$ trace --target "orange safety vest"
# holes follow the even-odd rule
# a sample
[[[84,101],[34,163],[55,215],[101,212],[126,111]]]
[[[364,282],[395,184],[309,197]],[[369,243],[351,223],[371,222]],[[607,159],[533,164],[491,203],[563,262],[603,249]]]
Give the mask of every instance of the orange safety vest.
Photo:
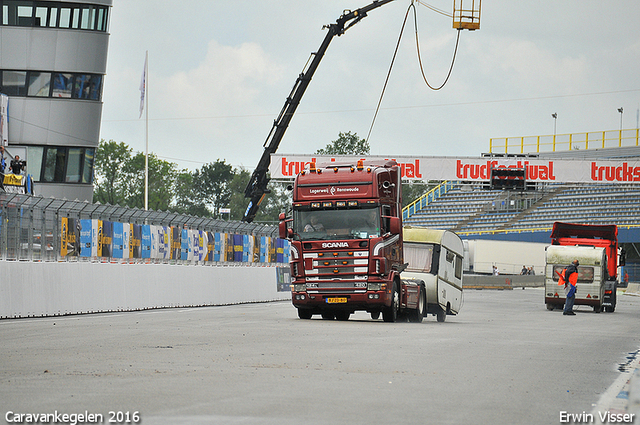
[[[563,272],[556,272],[559,276],[559,281],[558,285],[560,286],[565,285],[566,281],[565,280],[566,268],[561,271]],[[578,274],[577,272],[572,274],[569,278],[569,282],[572,286],[576,286],[577,284]]]

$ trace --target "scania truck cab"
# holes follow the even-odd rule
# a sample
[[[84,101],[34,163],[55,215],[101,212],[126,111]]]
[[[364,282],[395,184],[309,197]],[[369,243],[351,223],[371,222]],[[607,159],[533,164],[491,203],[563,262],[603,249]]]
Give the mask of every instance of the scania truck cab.
[[[400,169],[395,161],[380,163],[361,160],[354,163],[330,163],[322,166],[312,163],[296,177],[293,188],[292,217],[281,214],[280,235],[291,240],[292,301],[301,319],[309,319],[316,313],[327,319],[347,320],[354,311],[368,311],[375,320],[382,314],[384,321],[393,322],[404,313],[413,321],[421,321],[425,312],[425,289],[415,282],[401,281],[400,274],[404,268]]]

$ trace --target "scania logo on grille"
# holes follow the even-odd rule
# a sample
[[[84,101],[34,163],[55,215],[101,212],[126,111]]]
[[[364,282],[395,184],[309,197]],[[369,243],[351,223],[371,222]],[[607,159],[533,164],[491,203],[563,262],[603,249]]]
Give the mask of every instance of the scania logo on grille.
[[[325,243],[322,243],[322,248],[336,248],[349,247],[348,242],[329,242]]]

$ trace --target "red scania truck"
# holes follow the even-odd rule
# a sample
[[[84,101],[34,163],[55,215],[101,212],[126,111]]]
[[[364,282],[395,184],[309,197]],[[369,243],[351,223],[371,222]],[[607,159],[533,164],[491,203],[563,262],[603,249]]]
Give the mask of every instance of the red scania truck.
[[[291,240],[292,301],[301,319],[310,319],[313,314],[319,314],[325,319],[347,320],[354,311],[368,311],[375,320],[382,314],[384,322],[395,322],[399,314],[408,316],[410,321],[421,322],[425,312],[425,291],[423,286],[415,282],[401,280],[400,274],[404,268],[401,202],[401,171],[395,160],[382,163],[360,160],[354,163],[332,164],[318,166],[314,163],[296,176],[293,188],[293,208],[291,217],[280,216],[280,237]]]

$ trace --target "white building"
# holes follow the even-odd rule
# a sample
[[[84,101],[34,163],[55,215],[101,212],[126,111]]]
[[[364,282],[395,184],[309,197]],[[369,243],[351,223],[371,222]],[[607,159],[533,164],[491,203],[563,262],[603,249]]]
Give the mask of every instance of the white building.
[[[91,201],[93,194],[93,172],[95,152],[98,145],[102,106],[102,92],[105,79],[109,34],[108,25],[112,0],[59,1],[0,0],[0,92],[9,96],[7,157],[18,155],[27,161],[26,173],[31,174],[34,181],[35,194],[49,197],[85,200]]]

